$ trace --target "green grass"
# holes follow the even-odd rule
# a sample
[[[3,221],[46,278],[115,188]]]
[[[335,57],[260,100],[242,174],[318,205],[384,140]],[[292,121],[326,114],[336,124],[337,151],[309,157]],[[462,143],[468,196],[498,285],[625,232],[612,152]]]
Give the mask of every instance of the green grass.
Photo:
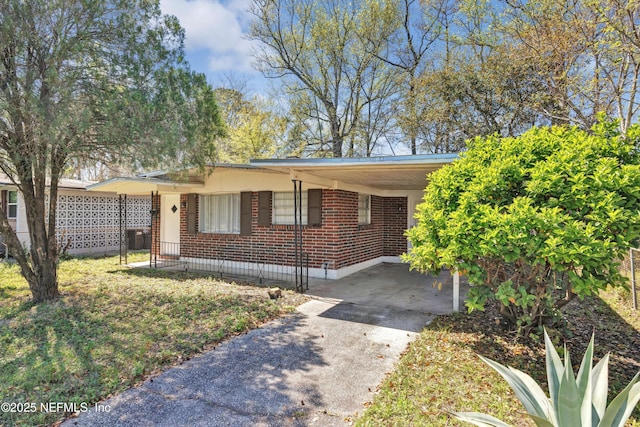
[[[379,426],[383,425],[404,426],[442,426],[461,425],[447,416],[446,411],[474,411],[487,412],[512,424],[522,426],[529,426],[534,424],[517,421],[520,417],[514,414],[514,408],[520,408],[507,383],[502,381],[501,377],[478,359],[476,353],[484,344],[481,336],[473,333],[456,330],[449,325],[447,321],[456,321],[456,315],[445,320],[440,319],[423,331],[417,340],[411,344],[393,373],[384,381],[372,405],[368,408],[363,417],[357,420],[357,426]]]
[[[62,299],[34,306],[30,301],[30,293],[16,266],[0,264],[0,400],[4,402],[24,403],[71,402],[92,404],[138,383],[147,376],[195,355],[228,337],[242,333],[286,312],[302,301],[301,296],[285,291],[285,297],[275,302],[269,299],[263,288],[225,283],[199,275],[151,270],[134,270],[118,265],[118,257],[99,259],[74,259],[62,262],[58,271]],[[70,414],[62,413],[0,413],[0,425],[28,425],[51,424]],[[143,261],[148,255],[136,254],[129,257],[130,262]]]
[[[539,343],[521,343],[501,331],[495,312],[440,316],[421,333],[404,354],[395,370],[383,382],[373,402],[357,421],[357,426],[455,426],[466,425],[450,417],[446,411],[476,411],[493,415],[514,426],[534,426],[523,413],[524,409],[504,380],[475,355],[479,354],[527,372],[546,389],[544,357],[544,347]],[[622,390],[640,369],[640,313],[632,311],[629,295],[617,290],[609,290],[596,297],[571,303],[565,310],[566,327],[559,342],[566,341],[575,366],[579,364],[591,334],[595,331],[596,358],[602,357],[608,351],[612,352],[609,377],[609,401]],[[640,405],[634,412],[627,426],[640,427]]]

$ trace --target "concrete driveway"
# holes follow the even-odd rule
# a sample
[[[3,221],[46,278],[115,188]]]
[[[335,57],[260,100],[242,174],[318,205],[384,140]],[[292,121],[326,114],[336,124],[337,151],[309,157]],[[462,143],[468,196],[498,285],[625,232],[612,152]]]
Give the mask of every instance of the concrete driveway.
[[[445,280],[446,276],[436,279],[408,272],[407,265],[384,264],[336,281],[311,283],[309,293],[314,298],[299,307],[296,312],[221,344],[213,350],[170,369],[139,386],[101,403],[102,412],[94,409],[64,423],[68,426],[339,426],[351,424],[365,409],[364,403],[372,400],[377,386],[390,371],[407,345],[432,318],[433,314],[451,312],[451,287],[446,285],[440,290],[431,284],[436,280]]]
[[[397,309],[404,311],[412,311],[433,314],[444,314],[451,313],[453,305],[452,278],[450,273],[444,270],[436,277],[409,270],[407,264],[392,264],[384,263],[358,272],[338,280],[328,280],[310,279],[308,295],[322,300],[367,307]],[[463,301],[469,288],[465,281],[462,277],[460,288],[460,300]],[[403,329],[408,325],[398,324]]]

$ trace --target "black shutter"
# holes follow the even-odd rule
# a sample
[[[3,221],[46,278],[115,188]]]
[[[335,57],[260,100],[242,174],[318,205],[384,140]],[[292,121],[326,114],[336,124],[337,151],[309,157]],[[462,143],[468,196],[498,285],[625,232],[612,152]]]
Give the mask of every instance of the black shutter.
[[[271,225],[271,214],[272,192],[270,191],[259,191],[258,194],[258,226],[267,226]]]
[[[240,209],[241,214],[240,223],[240,235],[246,236],[251,235],[252,209],[252,192],[241,192]]]
[[[320,226],[322,219],[322,189],[308,189],[308,226]]]
[[[187,234],[196,234],[196,216],[197,212],[196,205],[196,200],[197,194],[187,194]]]

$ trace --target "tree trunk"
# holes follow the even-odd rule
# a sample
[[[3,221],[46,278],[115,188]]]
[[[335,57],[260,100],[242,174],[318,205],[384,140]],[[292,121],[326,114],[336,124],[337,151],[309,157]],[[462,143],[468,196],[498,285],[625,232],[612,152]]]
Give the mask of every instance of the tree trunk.
[[[330,125],[330,129],[332,140],[332,154],[334,158],[339,158],[343,157],[342,150],[344,139],[341,130],[341,124],[337,114],[337,109],[331,104],[325,102],[325,107],[328,113]]]
[[[12,251],[21,253],[16,258],[24,276],[28,283],[31,291],[34,302],[38,303],[54,299],[60,296],[57,279],[57,270],[58,258],[57,243],[54,230],[52,235],[44,231],[46,226],[44,215],[33,215],[28,213],[32,220],[29,225],[31,237],[31,247],[28,254],[24,252],[17,239],[13,239]],[[33,204],[42,207],[37,202]]]
[[[414,82],[415,80],[415,73],[416,67],[412,67],[409,71],[410,78],[410,82],[408,96],[409,107],[410,121],[411,119],[410,128],[410,142],[412,156],[417,154],[417,142],[416,144],[417,136],[416,138],[417,131],[416,133],[418,118],[416,112],[416,90]]]
[[[343,140],[341,137],[335,136],[332,142],[332,153],[334,158],[341,158],[342,156],[342,150]],[[338,139],[335,138],[340,138]]]
[[[16,255],[16,260],[29,286],[34,302],[38,303],[51,300],[60,296],[57,279],[58,249],[55,228],[59,176],[65,161],[64,152],[53,150],[49,159],[43,156],[36,156],[33,162],[36,166],[29,164],[19,171],[19,187],[24,201],[26,222],[29,231],[30,245],[28,255],[24,250],[22,245],[12,229],[8,241]],[[51,178],[47,186],[47,170]]]
[[[38,303],[54,299],[60,296],[57,280],[57,257],[47,257],[43,256],[44,252],[39,244],[37,249],[32,248],[29,255],[24,249],[15,232],[8,223],[7,219],[3,212],[0,212],[0,229],[3,233],[10,251],[14,256],[19,267],[29,286],[34,302]]]
[[[46,258],[42,260],[40,267],[35,276],[28,279],[30,290],[31,290],[34,302],[38,303],[55,299],[60,296],[57,279],[57,264],[54,259]]]

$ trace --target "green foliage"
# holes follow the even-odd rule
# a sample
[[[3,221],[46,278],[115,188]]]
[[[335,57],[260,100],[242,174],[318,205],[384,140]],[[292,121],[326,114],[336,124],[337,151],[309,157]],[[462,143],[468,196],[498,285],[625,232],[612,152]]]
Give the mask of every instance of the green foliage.
[[[593,335],[584,355],[577,377],[574,373],[569,354],[565,347],[565,360],[564,365],[545,330],[546,358],[546,368],[550,395],[549,399],[533,378],[521,371],[480,356],[482,360],[498,372],[509,384],[527,411],[529,415],[538,427],[623,427],[640,399],[640,372],[635,376],[630,383],[607,407],[609,353],[593,367],[594,340]],[[458,412],[452,414],[459,419],[480,426],[508,427],[507,424],[491,416],[473,412]]]
[[[29,283],[35,302],[58,297],[56,264],[60,249],[55,237],[57,190],[59,179],[69,165],[95,162],[131,164],[134,168],[161,165],[164,169],[188,165],[202,168],[214,159],[215,151],[214,139],[222,134],[222,124],[212,91],[203,75],[191,71],[183,59],[184,32],[175,17],[162,15],[158,0],[31,0],[7,0],[0,3],[0,45],[2,49],[0,67],[0,169],[19,189],[24,199],[31,251],[24,255],[20,252],[21,243],[0,209],[0,229]]]
[[[202,74],[192,72],[184,61],[183,43],[184,32],[175,17],[162,14],[157,0],[78,1],[38,0],[27,2],[8,0],[0,8],[0,18],[3,23],[0,33],[1,46],[6,46],[5,59],[0,65],[0,76],[5,83],[0,91],[0,105],[2,109],[2,150],[8,154],[3,159],[10,172],[19,172],[16,164],[18,153],[24,158],[46,156],[42,161],[56,162],[55,158],[46,159],[47,153],[57,153],[65,159],[87,156],[98,161],[115,160],[146,166],[182,161],[200,166],[213,159],[212,138],[220,135],[221,123],[212,90]],[[21,153],[16,146],[21,140],[16,128],[20,118],[24,118],[27,127],[25,131],[34,138],[31,153]],[[139,150],[141,146],[154,148],[150,150]]]
[[[472,286],[467,301],[468,310],[483,309],[488,300],[499,300],[502,314],[511,327],[522,333],[539,332],[542,324],[554,318],[555,311],[574,295],[585,297],[611,284],[616,285],[623,282],[617,267],[622,254],[640,235],[640,162],[637,127],[632,127],[626,137],[618,134],[616,122],[601,121],[588,133],[576,128],[534,128],[517,138],[486,137],[470,141],[469,150],[450,166],[431,174],[423,202],[418,208],[418,225],[407,232],[413,246],[405,258],[413,268],[423,271],[438,271],[442,268],[457,268],[467,275]]]
[[[251,0],[250,12],[254,15],[251,37],[261,42],[257,57],[258,67],[267,75],[285,84],[276,98],[286,100],[292,122],[288,140],[294,150],[302,146],[316,155],[353,155],[361,145],[384,141],[393,148],[396,141],[406,142],[413,152],[456,152],[464,149],[464,140],[480,135],[516,136],[533,125],[560,124],[577,125],[586,130],[595,124],[599,110],[616,117],[623,133],[637,119],[640,109],[637,80],[640,63],[640,33],[634,30],[640,21],[640,9],[636,1],[605,0],[567,1],[558,0],[497,2],[470,0],[356,0],[352,2],[329,0]],[[374,141],[368,141],[372,134],[363,134],[362,126],[374,128]],[[402,137],[377,137],[378,132]]]
[[[218,154],[219,161],[233,163],[248,163],[250,159],[269,158],[275,157],[286,131],[287,120],[283,117],[270,110],[265,101],[257,97],[248,98],[239,90],[224,88],[218,88],[214,91],[222,113],[227,129],[227,137],[219,141],[220,148]]]

